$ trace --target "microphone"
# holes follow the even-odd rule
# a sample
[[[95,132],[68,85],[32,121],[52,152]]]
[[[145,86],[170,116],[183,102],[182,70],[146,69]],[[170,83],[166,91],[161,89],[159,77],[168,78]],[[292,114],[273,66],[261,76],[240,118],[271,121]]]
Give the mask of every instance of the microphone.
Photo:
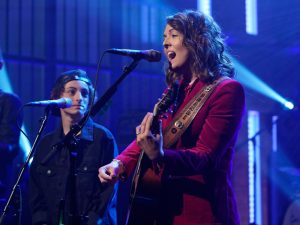
[[[69,98],[59,98],[61,99],[51,100],[47,100],[31,102],[25,104],[25,106],[51,106],[61,108],[68,108],[72,106],[72,100]]]
[[[111,49],[106,50],[106,52],[119,55],[129,56],[133,58],[134,59],[144,59],[150,62],[157,62],[161,60],[161,53],[158,51],[152,49],[148,50],[140,50],[122,49],[113,48]]]

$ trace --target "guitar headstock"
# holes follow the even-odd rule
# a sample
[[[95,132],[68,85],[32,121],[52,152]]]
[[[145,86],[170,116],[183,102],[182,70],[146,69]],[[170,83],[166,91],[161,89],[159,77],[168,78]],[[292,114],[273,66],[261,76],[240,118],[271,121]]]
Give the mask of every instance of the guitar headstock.
[[[179,85],[177,81],[173,83],[171,87],[169,87],[156,104],[155,104],[153,112],[154,117],[158,117],[167,111],[172,104],[176,102]]]

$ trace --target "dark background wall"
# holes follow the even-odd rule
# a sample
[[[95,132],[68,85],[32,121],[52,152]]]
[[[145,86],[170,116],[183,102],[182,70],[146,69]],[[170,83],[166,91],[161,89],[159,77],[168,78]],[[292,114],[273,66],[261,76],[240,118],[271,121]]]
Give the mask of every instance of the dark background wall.
[[[65,70],[79,68],[86,70],[92,79],[96,77],[97,64],[104,51],[109,48],[152,49],[162,50],[162,36],[166,16],[182,9],[196,9],[197,1],[173,1],[99,0],[0,0],[0,45],[8,75],[14,92],[19,95],[23,103],[31,101],[47,99],[56,77]],[[300,5],[297,0],[277,1],[272,0],[258,1],[258,36],[245,34],[245,2],[238,0],[224,0],[222,1],[212,1],[212,15],[221,26],[227,37],[227,42],[234,57],[281,95],[299,104],[299,90],[300,80],[299,75],[300,53]],[[263,141],[262,156],[265,161],[263,191],[265,197],[263,202],[264,224],[280,224],[294,190],[285,190],[277,183],[288,181],[289,173],[281,172],[280,168],[287,167],[298,168],[300,163],[298,159],[299,133],[300,128],[298,111],[291,113],[284,111],[280,104],[246,88],[247,110],[257,110],[263,114],[262,127],[267,129],[262,133]],[[95,120],[109,128],[115,135],[121,152],[134,136],[134,129],[146,112],[151,111],[164,88],[163,60],[158,63],[140,62],[137,68],[123,81],[106,111],[95,116]],[[233,177],[243,224],[247,224],[249,218],[248,211],[248,199],[245,195],[248,190],[247,165],[247,123],[246,118],[239,140]],[[131,60],[125,57],[106,54],[102,61],[97,88],[100,97],[121,74],[123,69]],[[39,126],[39,119],[43,114],[43,108],[24,108],[24,122],[31,144],[36,134]],[[279,115],[279,154],[284,156],[288,160],[281,160],[282,156],[274,156],[271,150],[270,119],[272,115]],[[126,202],[127,185],[121,185],[120,201]],[[53,117],[47,125],[46,132],[54,128],[57,121]],[[122,204],[120,220],[122,221],[126,210]],[[278,204],[274,206],[271,193],[275,194]],[[271,181],[270,175],[274,169],[276,182]]]

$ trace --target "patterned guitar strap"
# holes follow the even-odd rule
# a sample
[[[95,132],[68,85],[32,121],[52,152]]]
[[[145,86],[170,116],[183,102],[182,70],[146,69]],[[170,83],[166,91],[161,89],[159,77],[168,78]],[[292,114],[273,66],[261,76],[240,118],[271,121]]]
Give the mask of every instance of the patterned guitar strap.
[[[206,101],[215,89],[223,80],[230,79],[229,77],[222,77],[209,84],[204,86],[187,104],[184,108],[172,121],[164,130],[163,133],[164,141],[163,139],[164,147],[165,148],[169,148],[175,143],[176,143],[179,138],[185,131],[189,126],[195,117]]]

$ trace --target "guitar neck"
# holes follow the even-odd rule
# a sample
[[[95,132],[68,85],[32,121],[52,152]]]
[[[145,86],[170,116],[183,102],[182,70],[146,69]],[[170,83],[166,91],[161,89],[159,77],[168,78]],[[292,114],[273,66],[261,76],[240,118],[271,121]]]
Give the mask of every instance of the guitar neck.
[[[154,134],[159,134],[159,117],[158,115],[154,115],[151,127],[151,132]]]

